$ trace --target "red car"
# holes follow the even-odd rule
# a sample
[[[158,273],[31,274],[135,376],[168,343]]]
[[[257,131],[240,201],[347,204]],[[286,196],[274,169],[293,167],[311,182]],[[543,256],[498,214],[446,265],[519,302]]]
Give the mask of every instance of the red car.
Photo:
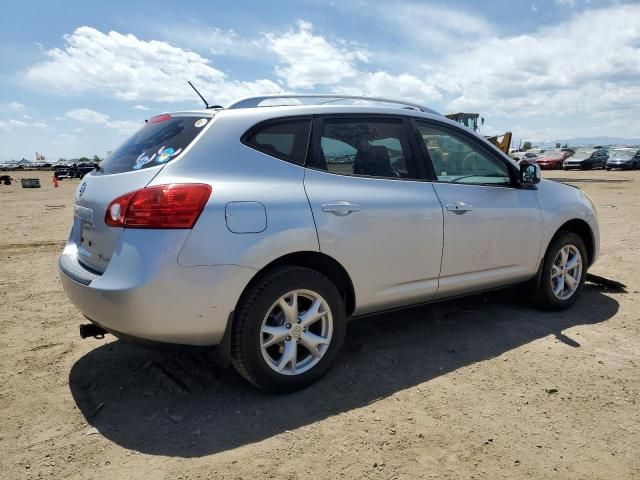
[[[536,159],[536,163],[540,166],[541,169],[562,169],[563,165],[563,161],[569,156],[569,152],[555,151],[550,151],[545,153],[543,157]]]

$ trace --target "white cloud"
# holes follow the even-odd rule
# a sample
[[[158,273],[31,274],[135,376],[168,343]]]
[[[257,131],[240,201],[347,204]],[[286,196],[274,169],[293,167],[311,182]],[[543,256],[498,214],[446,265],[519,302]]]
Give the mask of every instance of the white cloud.
[[[77,29],[71,34],[64,36],[65,46],[45,51],[48,59],[31,67],[26,74],[27,81],[33,86],[50,88],[65,94],[80,94],[88,92],[98,92],[124,100],[147,100],[173,102],[191,100],[195,96],[186,83],[190,79],[204,90],[216,92],[215,102],[226,102],[237,96],[255,93],[280,92],[280,87],[272,81],[264,79],[247,82],[227,79],[225,74],[211,65],[209,60],[194,52],[173,46],[165,42],[153,40],[144,41],[131,34],[126,35],[113,31],[107,34],[86,26]]]
[[[441,93],[435,88],[416,76],[406,73],[394,75],[384,71],[378,71],[373,73],[367,72],[360,72],[349,86],[339,87],[336,89],[341,93],[346,93],[354,95],[361,95],[383,97],[388,97],[397,99],[412,100],[418,103],[429,101],[433,101],[442,97]]]
[[[302,21],[297,21],[297,30],[290,30],[282,34],[266,33],[265,37],[268,41],[267,48],[276,54],[280,62],[275,71],[291,89],[308,89],[316,87],[331,86],[335,91],[346,94],[376,96],[387,96],[418,101],[433,100],[442,97],[437,89],[416,76],[409,73],[392,74],[383,70],[368,70],[370,54],[358,46],[341,39],[328,39],[313,32],[312,24]]]
[[[136,110],[146,111],[151,110],[147,107],[142,105],[136,105],[132,108]]]
[[[485,37],[489,36],[494,29],[483,17],[443,5],[431,5],[424,3],[402,3],[394,4],[391,8],[388,2],[374,2],[368,0],[364,2],[344,4],[343,8],[347,8],[353,14],[359,14],[374,17],[377,21],[386,26],[391,35],[403,37],[407,41],[407,45],[403,45],[403,49],[410,48],[413,52],[416,47],[422,49],[422,55],[431,56],[436,52],[441,52],[459,51]]]
[[[28,123],[18,120],[12,119],[10,119],[6,121],[0,120],[0,129],[5,130],[12,130],[18,128],[24,128],[28,126]]]
[[[350,48],[346,43],[342,45],[332,44],[322,36],[314,34],[312,24],[298,19],[297,30],[290,30],[283,34],[279,35],[272,33],[265,34],[268,49],[276,54],[280,62],[275,71],[277,76],[284,80],[289,88],[312,88],[318,85],[335,85],[346,79],[356,76],[358,72],[355,65],[357,62],[366,63],[369,55],[362,50]]]
[[[122,133],[131,133],[142,126],[142,122],[137,122],[125,120],[112,120],[110,116],[87,108],[82,108],[69,111],[65,113],[66,117],[67,117],[78,122],[96,125],[109,128],[116,129]]]
[[[448,7],[440,8],[419,4],[388,6],[374,1],[369,9],[357,9],[351,5],[339,7],[366,18],[372,29],[384,28],[397,33],[393,50],[385,52],[321,34],[308,22],[301,21],[286,31],[265,33],[257,39],[240,37],[232,30],[204,29],[201,34],[218,39],[215,55],[234,54],[236,44],[249,46],[265,59],[275,59],[274,78],[288,89],[332,91],[409,99],[448,111],[478,111],[496,126],[525,128],[528,123],[531,131],[542,132],[547,124],[560,131],[566,118],[586,131],[587,124],[603,133],[637,136],[640,128],[640,30],[637,26],[640,15],[640,5],[616,5],[575,14],[567,20],[524,34],[498,36],[495,29],[482,17]],[[66,36],[64,48],[48,50],[48,60],[33,66],[26,75],[33,85],[48,86],[67,93],[99,92],[125,100],[150,101],[198,101],[185,81],[190,78],[210,101],[222,103],[241,96],[282,92],[283,88],[270,79],[240,81],[232,79],[212,65],[210,60],[192,51],[159,41],[147,41],[115,32],[106,34],[89,27],[83,27]],[[98,112],[78,109],[75,120],[113,125],[119,123]],[[391,66],[393,56],[406,68]],[[143,111],[146,107],[139,103],[131,108]]]
[[[15,111],[21,111],[25,109],[25,105],[15,101],[13,101],[6,104],[7,109],[8,108]]]
[[[31,128],[38,128],[45,129],[49,127],[43,122],[25,122],[21,120],[10,119],[5,121],[0,120],[0,130],[9,131],[16,129]]]
[[[233,29],[224,30],[216,27],[204,27],[199,25],[189,24],[185,25],[179,24],[173,26],[168,30],[164,28],[158,31],[165,39],[179,45],[200,51],[205,51],[213,55],[232,55],[236,57],[251,58],[256,58],[260,56],[264,50],[256,39],[248,39],[240,37]]]
[[[77,121],[85,123],[100,124],[107,125],[110,117],[108,114],[103,114],[93,110],[85,108],[82,108],[69,111],[65,113],[67,117]]]
[[[438,69],[427,77],[428,83],[437,85],[445,81],[450,81],[448,110],[470,110],[523,117],[541,116],[557,119],[578,113],[591,117],[598,112],[616,111],[619,115],[625,112],[640,112],[640,31],[637,20],[640,16],[640,6],[636,5],[589,11],[576,15],[566,22],[547,28],[543,28],[532,34],[489,39],[468,50],[464,56],[451,56],[445,59]],[[637,115],[631,114],[629,128],[638,124]]]

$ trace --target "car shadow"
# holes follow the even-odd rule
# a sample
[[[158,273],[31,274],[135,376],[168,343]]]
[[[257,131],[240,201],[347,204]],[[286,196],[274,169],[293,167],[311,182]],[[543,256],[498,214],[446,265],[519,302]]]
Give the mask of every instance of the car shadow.
[[[572,348],[580,348],[580,344],[564,331],[574,326],[604,322],[616,314],[620,305],[599,286],[587,285],[575,307],[562,312],[543,312],[529,308],[516,290],[506,290],[352,321],[349,325],[343,353],[336,364],[322,380],[303,391],[285,395],[273,395],[255,389],[232,370],[213,365],[210,354],[199,351],[162,352],[149,350],[121,341],[114,341],[93,350],[82,357],[71,368],[69,383],[73,398],[89,424],[107,438],[125,448],[148,454],[184,457],[198,457],[238,447],[354,409],[474,363],[492,358],[535,340],[552,335]]]

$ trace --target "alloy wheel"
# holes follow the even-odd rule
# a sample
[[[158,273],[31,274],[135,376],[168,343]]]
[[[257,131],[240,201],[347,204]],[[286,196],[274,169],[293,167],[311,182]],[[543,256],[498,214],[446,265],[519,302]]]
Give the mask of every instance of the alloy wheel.
[[[554,295],[561,300],[565,300],[571,297],[578,289],[582,276],[582,258],[579,250],[574,244],[567,244],[561,248],[554,260],[551,270],[551,285]]]
[[[260,347],[263,358],[269,367],[276,372],[283,375],[298,375],[309,370],[319,363],[329,348],[333,332],[333,318],[328,302],[319,294],[310,290],[298,289],[289,292],[283,295],[271,306],[263,320],[260,333]]]

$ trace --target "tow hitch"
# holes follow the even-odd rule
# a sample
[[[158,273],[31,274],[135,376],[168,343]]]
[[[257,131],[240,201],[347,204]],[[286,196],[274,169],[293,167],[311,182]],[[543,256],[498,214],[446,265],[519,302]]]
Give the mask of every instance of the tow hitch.
[[[82,339],[88,338],[89,337],[93,337],[97,339],[103,339],[105,334],[108,333],[106,330],[94,324],[81,324],[80,327],[80,335]]]

